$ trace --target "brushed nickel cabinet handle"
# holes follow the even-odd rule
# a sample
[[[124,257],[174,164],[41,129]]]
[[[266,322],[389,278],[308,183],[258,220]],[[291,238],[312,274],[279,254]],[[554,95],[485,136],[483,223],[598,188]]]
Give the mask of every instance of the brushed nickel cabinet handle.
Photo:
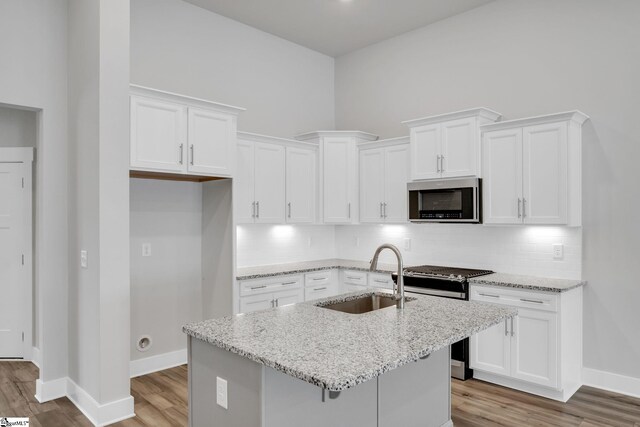
[[[384,203],[380,202],[380,218],[383,218],[383,204]]]
[[[348,206],[348,218],[351,219],[351,204],[349,201]]]
[[[479,293],[480,296],[496,298],[500,298],[500,296],[499,295],[487,294],[483,293]]]
[[[292,281],[290,282],[283,282],[282,284],[283,286],[288,285],[296,284],[296,281]]]
[[[440,158],[440,171],[441,173],[445,171],[444,168],[444,159],[445,159],[444,155],[441,155]]]
[[[384,203],[383,206],[383,217],[386,218],[387,218],[387,203]]]
[[[291,218],[291,202],[289,202],[288,205],[288,218]]]
[[[261,285],[259,286],[253,286],[249,289],[253,290],[265,288],[268,286],[264,285]]]
[[[440,155],[437,155],[436,164],[437,173],[440,173]]]
[[[517,206],[518,218],[520,218],[522,217],[521,210],[521,200],[519,197],[517,200]]]
[[[531,303],[544,304],[544,301],[538,300],[534,300],[522,298],[520,298],[520,301],[527,302]]]
[[[314,288],[314,291],[326,290],[328,288],[326,287],[322,287],[318,288]]]
[[[514,319],[515,318],[511,317],[511,335],[513,338],[514,334]]]
[[[504,320],[505,330],[505,336],[508,336],[508,330],[507,319]]]
[[[256,201],[256,218],[259,218],[260,212],[260,208],[259,201]]]
[[[255,201],[253,202],[252,203],[252,218],[255,218],[256,216],[255,209],[255,205],[256,205]]]
[[[191,155],[190,164],[193,165],[194,163],[194,146],[195,145],[191,144],[190,149]]]
[[[522,207],[523,205],[522,213],[522,217],[525,218],[526,218],[526,200],[524,197],[522,200]]]
[[[183,150],[184,144],[180,144],[179,147],[179,164],[183,165]]]

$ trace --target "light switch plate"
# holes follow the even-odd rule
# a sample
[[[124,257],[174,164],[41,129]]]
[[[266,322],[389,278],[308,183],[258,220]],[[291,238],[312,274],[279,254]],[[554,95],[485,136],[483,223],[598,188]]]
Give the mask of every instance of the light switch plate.
[[[85,268],[84,269],[88,268],[88,254],[86,250],[81,250],[80,253],[80,262],[81,268]]]
[[[553,249],[553,258],[557,260],[564,258],[563,257],[563,244],[554,244],[552,245]]]
[[[217,404],[225,409],[228,409],[227,381],[219,377],[216,377],[216,389],[217,391],[216,396],[216,400]]]
[[[143,257],[147,257],[151,256],[151,244],[149,243],[143,243],[142,246],[142,255]]]
[[[406,251],[410,251],[411,249],[411,238],[405,238],[404,241],[404,248]]]

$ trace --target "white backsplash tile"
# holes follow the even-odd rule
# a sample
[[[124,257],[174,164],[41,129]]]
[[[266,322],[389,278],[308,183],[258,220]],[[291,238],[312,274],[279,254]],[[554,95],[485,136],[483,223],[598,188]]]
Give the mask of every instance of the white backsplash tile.
[[[403,254],[405,265],[432,264],[477,268],[484,268],[506,273],[575,279],[581,278],[581,262],[582,228],[540,226],[491,226],[460,224],[357,225],[347,226],[309,225],[274,225],[252,224],[237,226],[237,260],[240,267],[332,258],[369,260],[377,246],[383,243],[392,243],[399,247]],[[564,244],[564,257],[560,260],[553,260],[552,247],[556,243]],[[395,262],[391,252],[383,252],[380,262]],[[411,238],[411,250],[404,250],[404,238]]]

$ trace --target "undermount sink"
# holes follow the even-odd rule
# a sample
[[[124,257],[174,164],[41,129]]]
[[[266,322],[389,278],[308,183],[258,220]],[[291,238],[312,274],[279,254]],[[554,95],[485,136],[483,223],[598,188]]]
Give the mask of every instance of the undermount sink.
[[[389,307],[396,307],[398,301],[394,296],[390,295],[389,296],[383,295],[373,294],[347,301],[329,304],[319,304],[316,306],[351,314],[362,314]],[[406,298],[405,301],[409,301],[414,298]]]

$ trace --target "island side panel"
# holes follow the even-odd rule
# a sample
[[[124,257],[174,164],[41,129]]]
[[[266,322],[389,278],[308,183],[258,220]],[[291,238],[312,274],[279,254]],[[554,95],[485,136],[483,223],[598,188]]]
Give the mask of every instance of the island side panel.
[[[335,399],[331,399],[327,390],[323,403],[321,388],[270,368],[265,368],[264,400],[265,406],[265,422],[263,427],[352,427],[356,426],[369,427],[377,427],[377,383],[376,378],[341,392]]]
[[[189,396],[190,400],[189,421],[190,427],[236,427],[261,426],[262,404],[262,365],[189,336]],[[216,382],[217,376],[227,381],[228,401],[228,410],[216,404]]]
[[[451,409],[450,398],[451,394],[450,361],[450,346],[433,353],[426,359],[411,363],[381,375],[378,379],[378,400],[379,415],[378,427],[396,427],[400,425],[404,427],[438,427],[451,425]]]

